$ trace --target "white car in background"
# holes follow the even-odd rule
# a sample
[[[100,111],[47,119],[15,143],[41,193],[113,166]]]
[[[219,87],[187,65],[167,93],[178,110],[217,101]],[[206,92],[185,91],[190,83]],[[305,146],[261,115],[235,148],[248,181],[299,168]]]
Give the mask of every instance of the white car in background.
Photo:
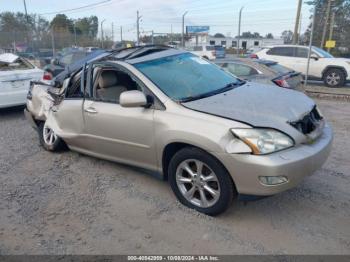
[[[30,81],[42,80],[43,75],[43,71],[32,64],[28,61],[14,54],[9,53],[5,53],[0,55],[0,108],[22,105],[26,104],[26,97],[30,85]]]
[[[215,46],[205,45],[199,45],[197,46],[192,46],[186,47],[186,50],[198,56],[208,60],[214,60],[216,59],[216,55]]]
[[[350,80],[350,59],[342,58],[336,58],[327,52],[317,47],[313,46],[310,61],[309,78],[316,80],[323,80],[325,84],[330,87],[339,87],[345,85],[346,81]],[[308,46],[290,45],[280,45],[278,46],[272,46],[266,47],[255,53],[257,58],[275,61],[284,66],[300,72],[305,76],[307,68],[308,50]]]

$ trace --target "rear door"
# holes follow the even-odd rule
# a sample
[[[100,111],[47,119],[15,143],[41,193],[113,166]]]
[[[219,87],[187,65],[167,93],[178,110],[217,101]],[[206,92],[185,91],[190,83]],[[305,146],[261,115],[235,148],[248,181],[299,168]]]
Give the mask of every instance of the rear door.
[[[286,47],[282,46],[277,46],[279,47],[274,47],[270,49],[266,52],[266,58],[269,60],[275,61],[284,66],[292,69],[295,70],[295,47],[291,47],[287,46]]]
[[[69,83],[64,92],[64,97],[63,101],[52,107],[50,113],[51,113],[50,117],[52,117],[53,123],[57,129],[54,129],[57,134],[64,139],[67,144],[71,147],[83,149],[87,147],[86,146],[84,135],[85,125],[83,115],[83,107],[84,95],[82,91],[83,87],[81,83],[82,75],[82,70],[76,74],[70,79]],[[86,70],[84,66],[85,74],[83,77],[85,79],[86,74]]]

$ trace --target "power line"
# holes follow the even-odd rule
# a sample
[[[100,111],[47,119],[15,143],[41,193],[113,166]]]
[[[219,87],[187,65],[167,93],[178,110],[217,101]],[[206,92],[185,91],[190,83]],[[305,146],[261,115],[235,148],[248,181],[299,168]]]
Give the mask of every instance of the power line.
[[[74,8],[71,9],[67,9],[53,12],[43,13],[38,15],[50,15],[54,14],[70,12],[70,11],[74,11],[87,8],[90,7],[92,7],[106,3],[108,3],[112,1],[113,0],[106,0],[102,1],[95,3],[87,5]]]

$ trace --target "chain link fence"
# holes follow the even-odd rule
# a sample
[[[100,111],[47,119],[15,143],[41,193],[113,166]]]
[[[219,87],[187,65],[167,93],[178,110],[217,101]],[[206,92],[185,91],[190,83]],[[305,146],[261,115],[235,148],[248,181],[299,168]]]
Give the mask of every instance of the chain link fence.
[[[97,48],[102,48],[109,49],[113,47],[113,42],[110,37],[107,36],[103,37],[103,42],[101,37],[97,37],[76,33],[72,33],[66,30],[56,30],[40,31],[40,32],[24,30],[22,31],[14,30],[9,32],[4,31],[0,32],[0,53],[15,53],[29,60],[37,66],[42,67],[49,63],[56,56],[62,55],[68,50],[76,49],[90,51]]]

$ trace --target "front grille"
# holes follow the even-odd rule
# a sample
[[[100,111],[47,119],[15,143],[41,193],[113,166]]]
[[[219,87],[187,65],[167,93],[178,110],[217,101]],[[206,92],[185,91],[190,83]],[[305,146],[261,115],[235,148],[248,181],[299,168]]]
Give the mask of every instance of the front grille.
[[[309,134],[315,130],[319,125],[318,124],[323,118],[320,114],[315,106],[311,111],[311,112],[306,115],[301,119],[297,121],[291,122],[290,123],[292,126],[304,134]]]

